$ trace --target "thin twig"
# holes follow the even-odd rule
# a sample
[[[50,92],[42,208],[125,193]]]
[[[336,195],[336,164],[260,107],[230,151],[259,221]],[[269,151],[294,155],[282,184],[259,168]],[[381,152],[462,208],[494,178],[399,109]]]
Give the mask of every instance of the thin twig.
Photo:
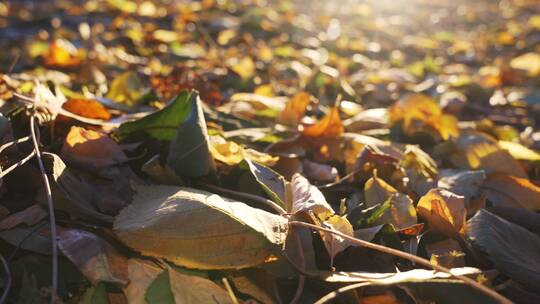
[[[368,282],[359,282],[361,283],[357,283],[341,287],[329,293],[322,297],[313,304],[323,304],[339,296],[339,295],[348,291],[367,286],[372,285],[372,283]]]
[[[11,272],[9,266],[7,262],[4,258],[0,253],[0,259],[3,266],[4,267],[7,279],[6,280],[4,289],[0,298],[0,303],[5,303],[7,297],[11,288],[12,281]]]
[[[238,300],[228,280],[224,277],[223,279],[222,277],[222,281],[224,285],[225,286],[230,298],[233,303],[234,304],[239,304]]]
[[[4,150],[14,145],[28,141],[32,137],[28,136],[26,136],[21,138],[20,138],[16,140],[9,142],[0,146],[0,153]]]
[[[215,192],[219,194],[223,194],[232,198],[243,199],[247,201],[256,202],[271,208],[281,215],[288,214],[282,207],[278,205],[274,202],[268,199],[259,196],[223,188],[214,185],[203,183],[197,183],[196,185],[204,189]]]
[[[298,283],[296,291],[294,296],[290,303],[293,304],[299,303],[300,300],[302,295],[305,283],[305,277],[303,274],[299,274]],[[295,245],[297,246],[298,252],[300,259],[301,269],[305,269],[306,265],[305,264],[305,257],[303,253],[303,250],[300,238],[299,238],[298,234],[293,232],[292,236],[294,239]]]
[[[38,140],[39,134],[35,127],[35,116],[32,115],[30,119],[30,126],[32,139],[34,146],[39,167],[41,172],[47,198],[48,207],[50,224],[52,247],[52,280],[51,303],[52,304],[56,302],[58,286],[58,252],[57,241],[56,224],[52,194],[51,187],[43,163],[40,150],[39,149],[39,144]]]
[[[12,165],[6,169],[4,170],[0,169],[0,179],[1,179],[12,171],[20,166],[24,165],[27,162],[36,154],[35,151],[32,151],[31,153],[24,158],[18,162]]]
[[[513,302],[491,289],[483,285],[472,279],[465,276],[452,273],[450,269],[437,265],[431,264],[429,260],[395,249],[381,245],[376,244],[355,238],[335,230],[321,227],[308,223],[296,221],[290,221],[289,224],[294,226],[311,228],[316,230],[334,234],[346,239],[355,244],[361,246],[395,256],[409,260],[423,266],[431,268],[437,271],[446,273],[453,277],[462,281],[471,287],[480,291],[499,302],[506,304],[511,304]]]

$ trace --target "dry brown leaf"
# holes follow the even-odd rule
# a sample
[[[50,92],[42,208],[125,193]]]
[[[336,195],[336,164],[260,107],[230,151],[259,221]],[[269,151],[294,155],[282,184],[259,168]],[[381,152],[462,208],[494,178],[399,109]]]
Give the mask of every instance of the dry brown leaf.
[[[436,188],[431,190],[419,200],[417,207],[418,215],[428,222],[430,229],[440,233],[449,237],[458,237],[466,232],[466,219],[467,211],[465,207],[465,198],[443,189]]]
[[[306,108],[309,104],[310,100],[310,95],[305,92],[300,92],[291,98],[286,105],[284,110],[280,112],[279,116],[277,118],[277,122],[288,126],[295,127],[300,123],[304,115]]]
[[[190,188],[167,186],[139,186],[133,203],[121,212],[115,219],[114,230],[120,240],[133,249],[146,255],[163,258],[182,266],[203,269],[231,269],[255,266],[276,259],[275,255],[281,248],[285,242],[287,227],[287,220],[280,216],[207,192]]]
[[[156,279],[158,275],[164,271],[161,267],[159,267],[154,263],[150,261],[134,258],[128,260],[128,270],[129,284],[124,289],[126,297],[128,303],[133,304],[147,304],[145,297],[146,291],[152,282]]]
[[[491,203],[496,206],[502,206],[524,208],[533,211],[540,211],[540,188],[527,179],[503,174],[490,174],[481,187],[482,192]]]
[[[331,108],[329,113],[322,119],[313,125],[305,126],[301,133],[305,136],[310,137],[338,137],[344,132],[344,128],[339,115],[339,108],[335,106]]]
[[[36,224],[46,217],[48,215],[40,205],[36,204],[29,207],[24,210],[10,215],[0,221],[0,230],[6,230],[11,229],[20,224],[24,223],[25,225],[32,226]]]
[[[58,236],[58,246],[66,257],[83,273],[88,280],[94,284],[101,282],[117,283],[123,285],[128,284],[128,268],[127,259],[122,255],[115,248],[102,238],[90,232],[76,229],[60,229]]]
[[[70,162],[82,166],[92,168],[101,168],[128,161],[127,158],[119,145],[113,140],[105,134],[95,131],[73,126],[67,136],[63,145],[60,155]]]
[[[169,273],[169,278],[170,288],[176,304],[186,304],[199,303],[204,304],[209,303],[231,304],[233,303],[227,291],[215,283],[207,279],[193,275],[186,275],[169,267],[168,275]]]

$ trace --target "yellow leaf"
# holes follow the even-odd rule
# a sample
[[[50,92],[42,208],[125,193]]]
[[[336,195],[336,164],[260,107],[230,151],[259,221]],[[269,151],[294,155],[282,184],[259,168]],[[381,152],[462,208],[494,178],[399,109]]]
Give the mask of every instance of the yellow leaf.
[[[239,75],[243,79],[248,79],[254,76],[255,72],[255,64],[251,58],[252,57],[244,57],[231,67],[231,69]]]
[[[45,65],[54,66],[65,68],[69,68],[74,67],[80,65],[81,61],[78,55],[78,50],[71,43],[63,39],[59,39],[51,43],[49,49],[44,55],[44,61]]]
[[[277,122],[288,126],[295,127],[299,124],[303,117],[307,107],[310,101],[310,95],[305,92],[300,92],[290,99],[286,105],[284,110],[280,112],[279,116],[277,118]]]
[[[344,132],[344,128],[340,117],[338,108],[334,106],[326,116],[322,119],[313,125],[307,126],[303,128],[302,135],[309,137],[338,137]]]
[[[494,139],[484,134],[476,132],[468,132],[458,138],[456,142],[458,150],[452,157],[452,161],[457,165],[464,168],[474,170],[482,169],[489,173],[498,172],[524,178],[528,176],[520,164],[508,151],[501,148]]]
[[[436,188],[431,190],[419,200],[417,207],[417,211],[420,216],[428,222],[430,229],[440,233],[449,237],[458,237],[466,232],[466,217],[467,211],[465,207],[465,198],[443,189]]]
[[[519,143],[507,141],[499,141],[498,144],[501,148],[508,151],[514,158],[519,160],[534,161],[540,161],[540,153],[526,147]]]
[[[413,94],[404,99],[399,101],[389,109],[389,117],[391,124],[402,123],[402,127],[404,132],[407,136],[411,136],[418,132],[426,132],[440,138],[445,140],[451,137],[456,137],[460,134],[457,124],[457,119],[453,116],[444,114],[437,103],[428,96],[420,94]]]
[[[268,84],[264,84],[266,85],[261,85],[255,88],[254,93],[260,95],[269,97],[273,97],[274,95],[274,93],[272,85]]]
[[[495,205],[523,208],[533,211],[540,211],[540,188],[527,179],[503,174],[490,174],[482,186],[482,192],[491,203]]]
[[[538,76],[540,73],[540,54],[531,52],[530,52],[514,58],[510,62],[510,66],[514,69],[526,71],[530,77]]]
[[[130,72],[125,72],[114,79],[112,83],[109,91],[106,96],[107,98],[115,101],[119,103],[123,103],[129,106],[135,105],[140,99],[144,95],[141,91],[142,86],[142,82],[137,74],[134,72],[128,71]]]

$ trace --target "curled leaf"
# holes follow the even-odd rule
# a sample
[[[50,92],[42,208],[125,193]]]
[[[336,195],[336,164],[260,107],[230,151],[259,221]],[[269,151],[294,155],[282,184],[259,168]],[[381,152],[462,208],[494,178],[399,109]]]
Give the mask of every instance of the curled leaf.
[[[458,237],[466,232],[466,219],[467,211],[465,207],[465,198],[446,190],[436,188],[431,190],[419,200],[417,207],[417,211],[420,217],[421,217],[427,221],[431,229],[449,237]]]
[[[309,137],[336,137],[340,135],[344,132],[344,128],[339,115],[339,110],[337,106],[332,107],[327,115],[319,121],[313,125],[305,126],[302,132],[303,135]]]

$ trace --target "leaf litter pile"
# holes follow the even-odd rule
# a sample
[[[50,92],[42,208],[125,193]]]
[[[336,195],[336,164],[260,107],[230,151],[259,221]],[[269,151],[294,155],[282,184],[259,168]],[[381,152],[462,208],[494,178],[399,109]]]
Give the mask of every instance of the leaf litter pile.
[[[535,0],[469,1],[292,1],[257,0],[235,1],[170,1],[94,0],[86,1],[0,1],[0,112],[0,303],[540,303],[540,8]]]

